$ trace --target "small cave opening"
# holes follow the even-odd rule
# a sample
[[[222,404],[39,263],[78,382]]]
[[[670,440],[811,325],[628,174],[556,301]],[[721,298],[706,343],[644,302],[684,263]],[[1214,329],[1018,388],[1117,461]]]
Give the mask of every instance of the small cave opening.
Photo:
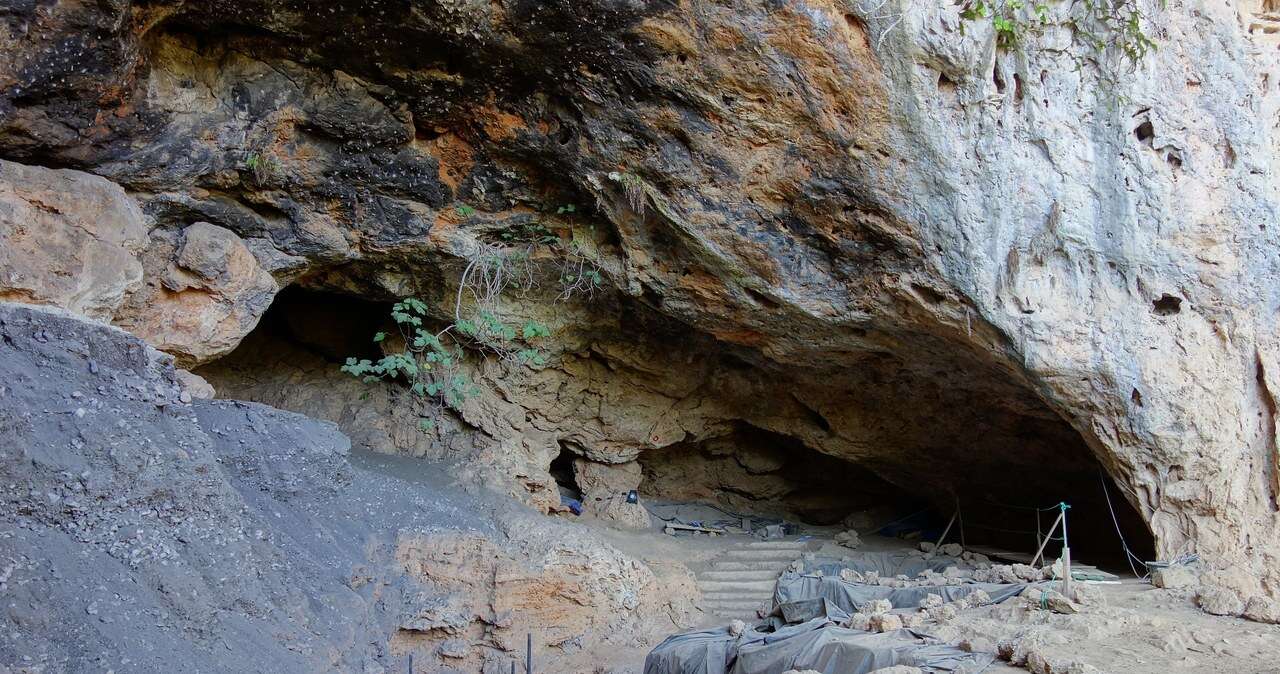
[[[213,385],[218,397],[256,402],[338,423],[357,446],[387,452],[415,453],[407,446],[414,443],[413,433],[399,432],[373,416],[372,400],[379,399],[378,409],[395,406],[384,399],[392,390],[371,387],[340,370],[347,358],[376,360],[382,355],[373,338],[378,331],[392,329],[389,322],[390,303],[367,300],[350,295],[292,286],[280,291],[257,325],[232,352],[193,371]]]
[[[1182,301],[1180,297],[1165,293],[1152,302],[1154,314],[1161,316],[1170,316],[1180,313]]]
[[[572,499],[581,502],[583,498],[582,490],[576,480],[574,464],[576,454],[562,446],[560,452],[550,463],[549,472],[556,484],[562,498]]]

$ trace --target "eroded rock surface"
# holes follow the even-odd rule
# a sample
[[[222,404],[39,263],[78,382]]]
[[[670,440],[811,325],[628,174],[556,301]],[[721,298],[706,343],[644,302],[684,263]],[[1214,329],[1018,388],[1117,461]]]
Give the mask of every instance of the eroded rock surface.
[[[0,664],[37,671],[172,671],[175,663],[215,663],[217,671],[400,671],[411,653],[419,671],[445,671],[449,666],[505,671],[523,656],[525,634],[535,633],[535,658],[562,671],[589,671],[608,653],[640,648],[689,623],[694,588],[686,570],[665,563],[659,573],[599,541],[589,530],[446,488],[415,460],[383,461],[348,453],[349,443],[333,424],[247,402],[190,400],[169,359],[125,332],[58,311],[0,302],[0,424],[8,438],[0,450],[0,589],[3,597]]]
[[[100,320],[111,320],[127,295],[143,281],[143,268],[140,258],[147,243],[147,226],[136,203],[117,185],[105,179],[78,171],[52,170],[0,160],[0,299],[56,305]]]
[[[202,221],[235,234],[278,288],[291,284],[379,299],[420,294],[441,322],[451,319],[463,271],[481,248],[542,226],[561,243],[531,246],[538,287],[502,306],[516,320],[543,319],[556,335],[546,367],[470,366],[485,392],[445,414],[471,438],[399,438],[370,432],[368,442],[422,455],[461,442],[478,474],[547,509],[557,505],[547,466],[563,447],[599,462],[627,463],[651,451],[725,438],[743,423],[870,469],[886,481],[941,503],[998,492],[1014,503],[1098,499],[1099,464],[1149,528],[1161,558],[1196,550],[1245,596],[1277,590],[1277,495],[1275,282],[1277,60],[1264,7],[1177,0],[1150,12],[1147,29],[1163,46],[1134,67],[1079,40],[1080,3],[1051,3],[1048,23],[1013,51],[998,50],[990,26],[962,23],[952,3],[415,3],[285,2],[19,5],[4,18],[0,153],[15,161],[88,169],[126,188],[147,213],[158,258],[147,270],[152,289],[181,257],[180,235]],[[221,355],[251,330],[272,286],[254,270],[193,308],[199,327],[163,344],[190,363]],[[556,281],[584,249],[604,278],[596,292],[564,299]],[[147,311],[173,308],[140,301],[121,324],[150,325]],[[281,405],[302,410],[311,392],[284,392]],[[747,475],[765,465],[754,456],[738,463]]]

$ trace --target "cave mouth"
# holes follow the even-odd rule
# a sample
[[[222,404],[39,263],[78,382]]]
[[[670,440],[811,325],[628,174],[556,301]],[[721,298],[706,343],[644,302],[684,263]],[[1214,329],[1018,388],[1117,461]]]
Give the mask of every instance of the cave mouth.
[[[561,450],[549,465],[549,472],[559,490],[562,500],[566,498],[581,502],[583,498],[583,493],[576,479],[574,463],[577,456],[574,452],[562,446]]]
[[[687,441],[641,453],[638,459],[644,475],[639,489],[644,498],[670,504],[701,504],[723,511],[728,521],[745,518],[789,521],[813,527],[853,528],[864,536],[871,534],[903,539],[913,545],[921,541],[958,543],[976,551],[1014,553],[1002,561],[1026,561],[1046,538],[1044,557],[1051,561],[1062,554],[1062,530],[1049,532],[1060,512],[1057,503],[1067,503],[1068,538],[1075,563],[1091,565],[1119,575],[1143,575],[1142,561],[1154,560],[1154,541],[1144,521],[1083,445],[1059,448],[1071,454],[1074,470],[1047,472],[1008,470],[977,480],[964,471],[953,472],[950,479],[922,481],[919,476],[937,474],[937,467],[954,467],[956,456],[938,460],[923,453],[914,457],[915,467],[878,461],[872,466],[820,453],[795,438],[740,423],[729,433],[708,439]],[[891,481],[882,475],[909,476]],[[1116,528],[1129,548],[1127,554]]]
[[[803,382],[839,381],[845,396],[819,410],[788,397],[767,400],[742,381],[767,381],[771,391],[789,391],[785,377],[763,376],[755,364],[721,365],[729,356],[721,352],[713,361],[719,390],[750,393],[770,407],[763,412],[740,406],[758,419],[770,415],[807,428],[806,440],[743,420],[718,423],[715,433],[639,453],[639,493],[650,501],[706,503],[728,511],[819,526],[851,526],[863,534],[874,531],[915,540],[937,541],[959,506],[959,514],[945,541],[1031,554],[1056,517],[1055,503],[1066,502],[1073,559],[1115,572],[1130,573],[1116,522],[1132,553],[1142,561],[1155,559],[1152,534],[1119,485],[1103,470],[1080,434],[1026,390],[997,387],[995,372],[963,362],[939,361],[924,375],[914,374],[888,358],[871,361],[853,375],[797,376]],[[388,320],[391,303],[291,285],[279,294],[260,322],[234,352],[197,370],[225,397],[255,401],[334,421],[352,438],[353,445],[377,451],[440,459],[468,456],[480,439],[473,433],[445,433],[442,441],[415,431],[415,419],[397,418],[407,409],[392,388],[369,387],[338,370],[347,357],[375,359],[381,355],[372,335],[395,328]],[[548,468],[562,496],[583,498],[573,467],[574,452],[564,448]],[[849,432],[851,417],[870,431],[857,457],[812,444]],[[1050,541],[1045,552],[1052,559],[1060,553],[1061,541]]]
[[[382,355],[373,338],[378,331],[393,328],[389,320],[392,303],[369,300],[346,294],[314,290],[297,286],[288,286],[278,294],[257,325],[232,353],[207,367],[210,371],[233,362],[249,360],[255,352],[275,345],[294,351],[304,351],[309,355],[330,364],[342,364],[348,357],[376,359]]]

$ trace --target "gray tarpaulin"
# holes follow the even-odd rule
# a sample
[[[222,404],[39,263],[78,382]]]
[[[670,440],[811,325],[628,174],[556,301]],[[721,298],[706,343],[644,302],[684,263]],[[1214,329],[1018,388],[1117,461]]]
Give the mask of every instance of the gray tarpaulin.
[[[644,674],[780,674],[790,669],[811,669],[827,674],[863,674],[892,665],[911,665],[933,673],[954,672],[963,665],[966,672],[979,672],[995,660],[991,655],[969,653],[937,641],[924,632],[903,629],[882,633],[872,633],[840,627],[847,615],[870,600],[888,598],[896,608],[915,608],[927,593],[939,594],[948,603],[981,588],[997,603],[1020,593],[1027,584],[966,583],[958,585],[893,588],[845,581],[839,578],[840,569],[849,568],[863,573],[874,571],[885,577],[904,575],[914,577],[926,570],[940,572],[949,566],[966,566],[955,558],[925,559],[918,555],[894,553],[865,553],[842,560],[805,560],[800,571],[784,573],[775,588],[775,608],[770,618],[734,637],[726,627],[687,632],[667,638],[646,657]]]
[[[919,667],[928,672],[952,672],[962,665],[968,665],[970,673],[979,671],[995,660],[990,654],[972,654],[950,646],[931,643],[928,635],[904,629],[881,633],[873,633],[842,628],[828,618],[820,617],[767,634],[749,629],[736,639],[724,628],[696,631],[670,637],[653,650],[646,659],[644,674],[780,674],[790,669],[811,669],[827,674],[865,674],[881,668],[902,664]]]
[[[843,581],[839,577],[786,574],[777,581],[774,603],[792,602],[807,598],[824,598],[846,612],[853,613],[867,602],[878,599],[888,599],[895,608],[917,608],[927,594],[938,594],[947,603],[964,597],[978,589],[984,590],[995,604],[1021,593],[1028,584],[965,583],[961,585],[925,586],[894,588]]]
[[[881,633],[872,633],[843,628],[820,618],[798,625],[790,626],[764,639],[740,647],[729,674],[779,674],[789,669],[811,669],[827,674],[865,674],[874,670],[901,664],[912,665],[928,671],[941,672],[952,671],[964,663],[971,663],[975,672],[994,661],[994,656],[968,653],[947,645],[928,645],[927,635],[904,629]]]
[[[645,661],[645,674],[726,674],[735,659],[739,648],[764,639],[767,635],[749,628],[738,637],[734,637],[726,626],[681,633],[669,637],[650,652]]]
[[[847,568],[861,573],[876,572],[883,579],[903,575],[914,578],[925,571],[941,572],[950,567],[970,568],[968,564],[956,558],[942,556],[926,559],[919,554],[879,552],[856,554],[844,559],[804,559],[800,571],[784,573],[776,583],[774,602],[780,604],[814,598],[826,599],[850,614],[869,601],[887,598],[895,608],[915,609],[927,594],[938,594],[946,603],[958,600],[979,589],[987,593],[993,603],[999,603],[1022,592],[1028,584],[1007,584],[967,582],[959,585],[923,586],[896,588],[845,581],[839,577],[840,571]]]

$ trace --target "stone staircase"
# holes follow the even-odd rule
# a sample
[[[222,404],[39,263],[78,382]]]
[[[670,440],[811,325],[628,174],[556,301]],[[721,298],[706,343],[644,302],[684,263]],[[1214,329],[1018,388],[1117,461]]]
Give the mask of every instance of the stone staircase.
[[[789,564],[809,549],[811,542],[791,539],[768,541],[753,540],[736,545],[711,560],[704,569],[695,572],[696,581],[703,595],[702,608],[709,614],[726,619],[755,619],[757,609],[771,609],[776,580]]]

